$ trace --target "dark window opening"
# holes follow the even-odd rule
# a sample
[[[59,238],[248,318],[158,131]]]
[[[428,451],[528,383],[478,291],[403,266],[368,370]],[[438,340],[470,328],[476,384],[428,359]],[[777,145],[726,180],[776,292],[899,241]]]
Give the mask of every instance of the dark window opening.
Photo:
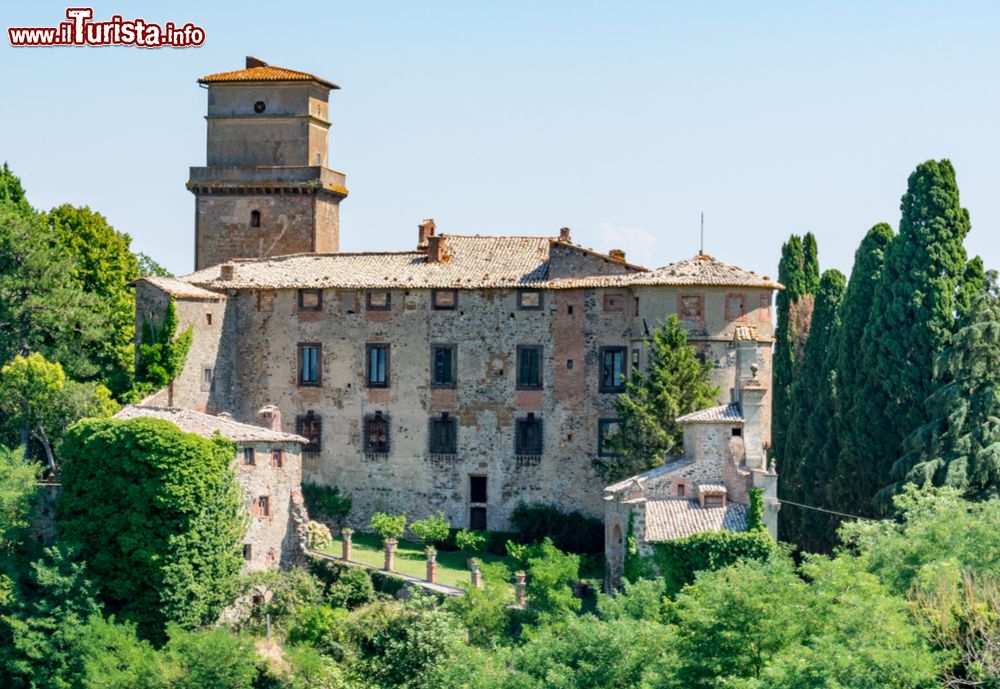
[[[603,457],[616,456],[616,454],[610,446],[611,439],[618,433],[620,420],[618,419],[599,419],[598,424],[598,455]]]
[[[300,311],[320,311],[322,308],[322,300],[323,292],[319,289],[300,289],[298,292],[298,303]]]
[[[684,484],[678,484],[676,487],[676,495],[679,497],[685,497],[686,487]]]
[[[212,315],[211,313],[207,313],[205,314],[206,318],[206,325],[211,327],[212,323]]]
[[[542,346],[536,345],[523,345],[517,347],[517,381],[516,385],[518,389],[537,389],[542,387]]]
[[[539,290],[519,290],[517,294],[517,305],[520,310],[541,310],[543,307],[543,293]]]
[[[365,451],[369,453],[384,454],[389,452],[389,421],[380,411],[376,411],[374,415],[366,417],[364,421],[364,443]]]
[[[261,227],[261,214],[259,210],[252,210],[250,218],[250,226],[256,228]]]
[[[485,531],[487,528],[487,524],[486,507],[470,507],[469,526],[470,530],[479,531]]]
[[[566,362],[566,368],[569,369],[573,369],[574,363],[573,359],[568,359]]]
[[[457,296],[457,290],[453,289],[436,289],[432,291],[432,308],[436,310],[454,310],[457,306],[458,297]]]
[[[244,560],[249,561],[252,559],[252,544],[243,544],[243,556]]]
[[[625,388],[626,364],[627,349],[623,347],[605,347],[600,350],[601,371],[600,392],[622,392]]]
[[[453,344],[434,344],[432,348],[431,377],[431,383],[433,387],[453,388],[456,382],[457,347]]]
[[[516,420],[515,441],[515,453],[519,455],[534,456],[538,456],[542,454],[543,441],[542,430],[542,421],[533,414],[535,413],[529,413],[526,418]]]
[[[300,415],[296,417],[296,433],[306,438],[308,442],[303,447],[303,452],[315,453],[321,451],[321,436],[322,426],[321,417],[315,414],[313,410],[309,410],[305,415]]]
[[[731,432],[733,437],[741,437],[742,435],[742,428],[738,427],[732,427]]]
[[[487,477],[483,476],[470,476],[470,502],[475,503],[487,503]]]
[[[371,388],[384,388],[389,386],[389,345],[382,343],[366,345],[366,376],[367,386]]]
[[[391,293],[388,291],[370,291],[366,293],[366,309],[373,311],[383,311],[390,310],[391,306]]]
[[[450,416],[448,412],[444,412],[440,417],[432,418],[430,422],[430,452],[436,454],[455,454],[457,451],[457,418]]]
[[[271,453],[271,466],[277,468],[283,467],[284,452],[280,449],[273,449]]]
[[[247,447],[243,449],[243,453],[244,465],[255,465],[255,452],[253,448]]]
[[[300,386],[319,386],[321,383],[321,345],[317,343],[315,344],[298,344],[298,372],[299,370],[298,381]]]
[[[567,314],[569,315],[573,315],[574,311],[574,306],[571,304],[567,306]]]
[[[258,499],[258,516],[265,517],[270,516],[270,511],[269,496],[260,496]]]

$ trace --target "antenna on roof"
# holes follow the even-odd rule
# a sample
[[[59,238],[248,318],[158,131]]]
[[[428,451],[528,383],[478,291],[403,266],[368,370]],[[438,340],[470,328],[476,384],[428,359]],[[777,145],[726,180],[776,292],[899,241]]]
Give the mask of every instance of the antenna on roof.
[[[704,213],[702,210],[701,214],[700,233],[700,246],[699,255],[704,255]]]

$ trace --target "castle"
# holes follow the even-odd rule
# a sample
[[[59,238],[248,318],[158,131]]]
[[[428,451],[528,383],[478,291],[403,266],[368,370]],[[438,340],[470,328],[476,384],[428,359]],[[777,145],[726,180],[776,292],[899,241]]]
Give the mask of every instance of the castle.
[[[274,405],[281,430],[302,437],[302,480],[335,486],[353,499],[352,523],[364,527],[373,511],[405,512],[413,518],[441,510],[456,527],[504,530],[517,503],[543,502],[603,518],[608,501],[592,460],[608,452],[605,441],[616,425],[614,401],[632,370],[646,366],[649,333],[666,317],[676,313],[722,392],[716,429],[726,442],[691,437],[689,459],[696,464],[704,453],[724,453],[735,469],[690,473],[689,495],[697,495],[698,481],[751,483],[750,470],[763,471],[763,460],[748,455],[769,445],[773,291],[782,287],[773,280],[702,254],[654,270],[629,261],[622,251],[598,252],[575,245],[567,228],[551,236],[486,236],[439,233],[432,219],[419,223],[413,249],[381,253],[339,253],[339,204],[348,194],[344,175],[328,168],[329,93],[338,86],[321,78],[248,58],[245,69],[200,78],[208,93],[207,166],[191,168],[188,187],[196,198],[195,272],[177,279],[148,277],[136,281],[137,322],[159,323],[172,300],[182,328],[193,327],[194,339],[182,374],[145,404],[217,414],[252,423],[260,409]],[[746,440],[745,457],[732,455],[730,439],[738,434]],[[729,503],[746,502],[746,491],[730,488]],[[753,415],[745,413],[748,388],[755,387]],[[633,494],[648,479],[625,484]]]

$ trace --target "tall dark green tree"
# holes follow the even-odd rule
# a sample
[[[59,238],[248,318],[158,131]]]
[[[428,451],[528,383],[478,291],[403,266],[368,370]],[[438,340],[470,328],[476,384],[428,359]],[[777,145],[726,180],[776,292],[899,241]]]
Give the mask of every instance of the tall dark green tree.
[[[824,272],[816,294],[809,335],[792,389],[791,400],[791,418],[785,437],[780,488],[783,498],[806,505],[817,505],[826,500],[823,491],[827,481],[826,470],[830,460],[823,453],[833,432],[833,386],[834,382],[833,359],[830,355],[831,345],[839,334],[840,310],[846,288],[846,278],[840,271],[832,269]],[[788,513],[781,521],[783,538],[811,550],[823,545],[823,538],[815,531],[817,513],[789,505]]]
[[[793,234],[782,248],[782,255],[779,263],[778,278],[785,289],[778,292],[776,299],[777,323],[772,369],[773,392],[772,397],[772,450],[780,467],[783,463],[781,455],[785,446],[785,432],[791,420],[791,387],[794,381],[797,363],[801,358],[804,344],[807,339],[813,304],[813,296],[819,284],[819,271],[816,238],[808,232],[803,239]]]
[[[626,391],[616,399],[616,409],[619,419],[618,430],[607,441],[615,455],[597,458],[594,466],[606,480],[614,481],[662,464],[665,454],[679,454],[683,447],[683,430],[676,418],[685,414],[712,406],[720,391],[709,379],[710,364],[700,362],[694,349],[687,341],[687,334],[676,315],[672,315],[655,329],[650,340],[646,371],[634,372],[631,380],[626,382]]]
[[[970,228],[969,212],[961,207],[954,168],[948,160],[921,163],[909,178],[907,192],[902,198],[899,236],[889,245],[881,277],[875,293],[871,318],[864,331],[860,363],[868,376],[854,423],[867,426],[862,452],[868,467],[863,490],[873,497],[877,491],[891,482],[890,468],[901,453],[902,440],[928,420],[924,403],[933,391],[933,365],[939,354],[950,344],[964,300],[972,289],[978,289],[976,274],[977,262],[969,263],[963,242]]]
[[[950,486],[962,490],[967,496],[981,499],[1000,495],[1000,298],[997,293],[996,276],[993,272],[976,299],[972,302],[967,324],[958,331],[951,346],[946,349],[936,362],[935,377],[938,387],[926,401],[930,420],[912,433],[904,443],[907,452],[897,461],[892,470],[896,483],[886,488],[882,497],[887,498],[908,482],[920,485]]]

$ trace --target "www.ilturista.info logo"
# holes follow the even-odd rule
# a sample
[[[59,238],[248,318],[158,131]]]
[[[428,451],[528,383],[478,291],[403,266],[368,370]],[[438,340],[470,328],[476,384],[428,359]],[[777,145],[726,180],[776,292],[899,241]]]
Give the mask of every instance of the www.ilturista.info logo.
[[[152,23],[140,18],[125,20],[121,15],[113,15],[110,20],[101,22],[91,21],[94,14],[92,8],[68,8],[64,14],[69,21],[61,22],[55,27],[8,27],[8,34],[11,45],[15,47],[50,46],[131,46],[151,48],[170,47],[200,47],[205,41],[205,30],[190,23],[178,25],[171,21],[163,24]]]

